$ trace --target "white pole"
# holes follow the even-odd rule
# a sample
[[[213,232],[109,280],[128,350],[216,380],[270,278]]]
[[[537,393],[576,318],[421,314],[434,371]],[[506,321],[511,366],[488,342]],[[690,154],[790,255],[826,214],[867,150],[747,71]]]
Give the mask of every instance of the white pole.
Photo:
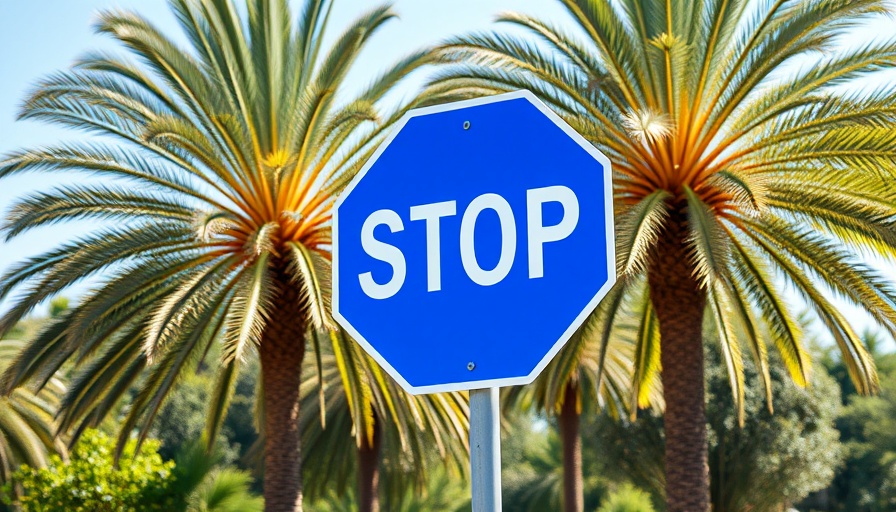
[[[500,433],[499,388],[489,388],[470,391],[470,438],[472,485],[472,512],[500,512],[502,508],[501,501],[501,468]]]

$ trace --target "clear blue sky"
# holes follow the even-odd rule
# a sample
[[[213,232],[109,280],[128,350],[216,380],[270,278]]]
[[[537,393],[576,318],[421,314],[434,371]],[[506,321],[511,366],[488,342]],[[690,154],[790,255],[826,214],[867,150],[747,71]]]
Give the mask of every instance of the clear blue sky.
[[[33,83],[44,75],[66,67],[82,53],[99,48],[114,48],[106,38],[93,34],[92,23],[98,10],[116,8],[136,10],[169,33],[177,33],[176,23],[163,0],[41,0],[37,1],[0,1],[0,142],[0,155],[20,148],[80,138],[78,134],[34,122],[14,121],[18,106]],[[392,3],[401,17],[384,28],[365,51],[357,67],[348,78],[350,87],[362,87],[387,64],[422,46],[436,43],[450,35],[490,28],[496,14],[506,10],[521,11],[563,24],[569,23],[556,0],[398,0]],[[25,257],[39,253],[85,230],[89,225],[82,224],[41,229],[7,242],[0,241],[0,273]],[[31,191],[47,187],[46,177],[22,176],[4,181],[0,187],[0,211],[4,215],[15,199]],[[329,35],[333,36],[355,16],[381,2],[372,0],[336,0]],[[843,44],[852,46],[876,38],[892,37],[896,24],[893,18],[883,18],[859,27]],[[876,87],[896,77],[896,72],[869,79],[865,86]],[[859,318],[861,314],[850,309],[848,315]],[[868,325],[863,316],[858,324]],[[0,312],[6,308],[0,302]]]

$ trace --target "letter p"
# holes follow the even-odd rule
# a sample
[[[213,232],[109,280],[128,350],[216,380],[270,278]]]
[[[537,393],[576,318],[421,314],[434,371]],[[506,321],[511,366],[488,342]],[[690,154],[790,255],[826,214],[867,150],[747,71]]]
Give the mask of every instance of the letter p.
[[[527,225],[528,245],[529,279],[540,278],[544,276],[544,266],[543,247],[545,243],[559,241],[565,239],[575,230],[579,217],[579,205],[576,195],[570,188],[560,185],[527,190]],[[563,209],[563,216],[558,224],[550,226],[543,226],[543,204],[549,202],[559,202]]]

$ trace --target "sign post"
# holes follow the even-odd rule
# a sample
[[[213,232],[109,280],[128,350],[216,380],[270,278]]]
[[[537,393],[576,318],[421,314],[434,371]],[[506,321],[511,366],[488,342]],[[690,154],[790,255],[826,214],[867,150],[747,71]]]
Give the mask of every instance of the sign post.
[[[470,447],[472,486],[472,507],[475,512],[497,512],[501,510],[501,476],[500,429],[499,388],[489,388],[470,391]]]
[[[470,391],[470,439],[474,512],[493,512],[501,509],[498,388],[531,383],[594,309],[616,280],[610,161],[527,90],[409,111],[337,199],[333,214],[333,317],[405,391],[413,394]]]

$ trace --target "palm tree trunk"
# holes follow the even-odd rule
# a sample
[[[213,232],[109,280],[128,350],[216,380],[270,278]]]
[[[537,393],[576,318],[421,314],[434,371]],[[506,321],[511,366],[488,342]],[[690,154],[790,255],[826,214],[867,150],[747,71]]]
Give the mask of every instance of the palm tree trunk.
[[[558,420],[563,452],[563,503],[565,512],[583,512],[584,508],[581,441],[580,428],[580,416],[576,405],[577,397],[575,385],[571,382],[566,385],[564,393],[564,400]]]
[[[359,512],[379,512],[380,508],[379,497],[379,463],[381,443],[381,430],[375,415],[373,441],[369,442],[366,436],[362,436],[362,443],[358,450],[358,458]]]
[[[679,207],[674,209],[666,229],[658,241],[649,272],[650,296],[658,318],[661,337],[662,381],[666,406],[664,418],[666,438],[665,459],[667,512],[709,512],[709,484],[706,421],[704,394],[704,368],[702,326],[706,295],[692,274],[692,257],[686,243],[687,230],[685,209]]]
[[[275,275],[281,290],[274,302],[271,316],[265,328],[259,350],[262,374],[264,417],[264,495],[266,512],[302,512],[301,454],[299,424],[299,393],[302,363],[305,351],[305,329],[302,304],[297,290],[281,272]]]

